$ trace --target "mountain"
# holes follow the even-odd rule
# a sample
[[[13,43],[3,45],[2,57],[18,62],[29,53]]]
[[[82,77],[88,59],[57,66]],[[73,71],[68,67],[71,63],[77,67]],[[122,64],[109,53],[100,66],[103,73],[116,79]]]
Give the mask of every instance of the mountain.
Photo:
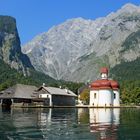
[[[32,65],[27,55],[22,53],[21,51],[20,40],[17,30],[16,25],[16,21],[13,17],[7,16],[0,16],[0,91],[5,89],[16,84],[27,84],[39,86],[43,84],[41,83],[46,83],[47,86],[53,86],[57,87],[61,86],[63,88],[68,88],[74,92],[76,93],[78,88],[82,85],[84,84],[82,83],[77,83],[61,81],[57,81],[49,76],[35,70]]]
[[[0,59],[11,66],[11,68],[14,68],[24,73],[24,75],[28,75],[28,69],[31,68],[33,69],[33,67],[27,55],[23,54],[21,51],[20,40],[17,29],[16,25],[16,21],[13,17],[7,16],[0,16]]]
[[[30,74],[31,72],[30,76],[26,76],[26,78],[23,74],[23,73],[17,71],[16,69],[12,68],[2,60],[0,60],[0,74],[1,72],[0,77],[0,91],[5,89],[16,84],[20,84],[33,85],[39,86],[38,87],[42,85],[42,83],[46,83],[47,86],[56,86],[60,83],[59,82],[48,76],[42,73],[38,72],[34,71],[36,70],[30,69]]]
[[[140,57],[140,7],[129,3],[125,5],[120,9],[114,13],[110,13],[108,16],[96,19],[97,20],[89,20],[81,18],[70,19],[63,23],[57,26],[52,27],[48,32],[45,32],[37,36],[31,41],[26,44],[22,47],[22,51],[29,56],[31,62],[35,69],[44,73],[56,79],[62,79],[72,81],[82,81],[84,82],[98,78],[98,71],[101,66],[107,66],[111,68],[115,67],[118,64],[125,62],[130,62],[135,60]]]
[[[0,60],[0,91],[5,89],[16,84],[19,84],[34,85],[39,87],[40,86],[44,83],[47,85],[45,86],[49,86],[60,87],[61,85],[61,88],[67,88],[71,90],[75,93],[77,94],[78,89],[82,86],[83,86],[83,83],[78,83],[62,81],[61,79],[61,81],[57,81],[54,79],[40,72],[38,72],[33,69],[29,69],[30,73],[30,75],[25,77],[22,73],[13,68],[12,68],[2,60]]]
[[[110,70],[110,73],[114,75],[111,76],[119,81],[139,81],[139,86],[138,86],[140,89],[140,71],[139,73],[140,67],[140,57],[135,60],[130,62],[122,62],[122,63],[117,65]]]

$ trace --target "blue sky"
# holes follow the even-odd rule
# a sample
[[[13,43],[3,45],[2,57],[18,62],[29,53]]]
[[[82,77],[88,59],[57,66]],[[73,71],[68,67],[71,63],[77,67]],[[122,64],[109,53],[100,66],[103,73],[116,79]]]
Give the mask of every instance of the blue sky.
[[[34,37],[40,33],[48,31],[52,26],[57,25],[69,19],[73,18],[82,17],[86,19],[94,19],[108,15],[110,12],[115,11],[120,8],[125,4],[128,3],[132,3],[138,5],[140,5],[140,0],[0,0],[0,15],[7,15],[15,17],[17,22],[17,25],[22,45],[23,44],[29,41]]]

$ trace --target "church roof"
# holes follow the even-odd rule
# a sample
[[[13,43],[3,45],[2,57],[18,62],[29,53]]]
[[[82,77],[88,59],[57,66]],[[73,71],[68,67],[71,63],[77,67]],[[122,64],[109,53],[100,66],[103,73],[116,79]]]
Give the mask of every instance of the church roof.
[[[103,78],[92,82],[90,86],[92,90],[93,89],[97,90],[102,89],[109,89],[118,90],[119,89],[119,85],[117,81],[108,79],[109,78],[103,79]],[[108,68],[106,67],[102,67],[100,70],[101,75],[103,73],[104,73],[108,75]]]
[[[119,85],[117,81],[105,79],[100,79],[102,80],[97,80],[91,83],[91,88],[94,89],[115,89],[113,90],[117,89],[115,90],[119,89]]]
[[[100,73],[104,73],[108,74],[108,68],[104,67],[103,66],[100,70]]]

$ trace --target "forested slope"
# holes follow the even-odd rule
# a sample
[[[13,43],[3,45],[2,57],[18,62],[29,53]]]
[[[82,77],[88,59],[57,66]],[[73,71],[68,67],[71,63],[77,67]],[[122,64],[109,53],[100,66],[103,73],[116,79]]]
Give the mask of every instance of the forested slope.
[[[117,79],[119,81],[121,89],[121,97],[122,103],[132,103],[139,104],[140,102],[140,58],[137,58],[137,59],[131,62],[124,62],[120,64],[115,66],[114,68],[110,70],[110,72],[114,79]]]

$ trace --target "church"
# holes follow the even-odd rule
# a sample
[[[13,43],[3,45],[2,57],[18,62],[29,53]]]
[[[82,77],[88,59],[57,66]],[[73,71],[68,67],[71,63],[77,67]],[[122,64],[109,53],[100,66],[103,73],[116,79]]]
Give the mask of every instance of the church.
[[[106,67],[102,67],[100,71],[101,77],[102,78],[92,82],[90,86],[90,106],[101,107],[119,107],[120,105],[120,94],[119,85],[117,81],[112,80],[108,79],[108,70]]]

